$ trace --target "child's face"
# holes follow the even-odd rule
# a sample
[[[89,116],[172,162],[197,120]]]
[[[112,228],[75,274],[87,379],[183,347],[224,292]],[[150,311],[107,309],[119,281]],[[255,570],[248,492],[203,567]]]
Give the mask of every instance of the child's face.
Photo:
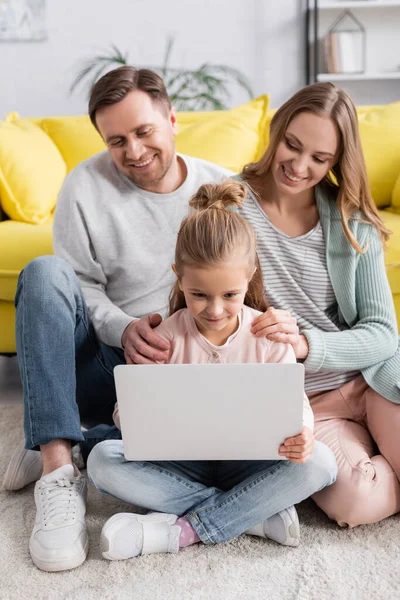
[[[199,331],[208,339],[217,345],[221,345],[236,330],[238,322],[238,314],[242,309],[249,282],[249,262],[247,257],[243,257],[243,251],[238,257],[232,256],[230,262],[225,262],[218,266],[203,267],[185,266],[179,285],[184,294],[187,306],[195,320]]]
[[[294,117],[290,123],[283,138],[278,146],[273,160],[271,172],[276,188],[286,194],[297,194],[315,186],[324,178],[336,162],[339,144],[339,135],[334,123],[329,117],[303,112]]]

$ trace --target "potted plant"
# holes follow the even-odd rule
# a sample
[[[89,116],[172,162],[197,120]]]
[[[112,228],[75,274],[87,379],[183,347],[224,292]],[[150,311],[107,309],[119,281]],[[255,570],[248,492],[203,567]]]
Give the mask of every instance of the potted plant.
[[[174,43],[173,38],[168,38],[162,66],[148,66],[153,70],[157,72],[163,79],[173,105],[178,111],[209,110],[225,110],[231,95],[229,89],[233,83],[246,91],[250,98],[254,97],[251,87],[246,77],[237,69],[224,65],[204,63],[195,69],[174,68],[170,66],[170,58]],[[123,52],[114,44],[102,54],[97,55],[92,58],[84,60],[70,88],[71,92],[75,91],[82,83],[89,92],[94,83],[107,71],[118,66],[129,64],[128,54]]]

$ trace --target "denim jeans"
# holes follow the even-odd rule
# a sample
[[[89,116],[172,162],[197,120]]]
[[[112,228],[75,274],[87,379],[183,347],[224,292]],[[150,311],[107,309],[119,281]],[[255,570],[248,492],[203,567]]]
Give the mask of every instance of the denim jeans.
[[[127,461],[124,456],[122,440],[109,440],[96,445],[89,456],[87,465],[89,477],[100,492],[110,494],[126,502],[155,511],[175,514],[179,516],[185,515],[204,544],[223,542],[241,534],[251,527],[292,505],[300,502],[335,481],[337,470],[335,458],[331,450],[320,442],[316,442],[312,457],[304,464],[296,464],[285,460],[265,461],[189,461],[177,462],[167,461],[157,462]]]
[[[112,425],[112,414],[116,398],[113,371],[114,366],[125,363],[123,349],[108,346],[97,339],[82,293],[79,282],[71,266],[65,261],[54,256],[42,256],[29,263],[20,274],[15,302],[17,352],[23,388],[24,402],[24,426],[27,449],[38,449],[39,445],[46,444],[55,439],[68,439],[75,443],[80,442],[84,458],[96,442],[109,438],[120,437],[120,432]],[[81,432],[81,423],[103,423],[101,427],[85,433]]]

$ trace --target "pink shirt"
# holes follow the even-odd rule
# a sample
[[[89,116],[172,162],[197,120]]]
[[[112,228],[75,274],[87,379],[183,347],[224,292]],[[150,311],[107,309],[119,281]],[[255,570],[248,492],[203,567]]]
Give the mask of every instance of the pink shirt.
[[[244,305],[241,315],[241,323],[238,329],[227,341],[223,346],[215,346],[200,334],[191,313],[186,309],[180,310],[162,322],[155,330],[161,337],[170,342],[171,350],[169,364],[236,363],[296,363],[293,347],[289,344],[273,342],[264,337],[257,338],[250,332],[251,324],[261,313]],[[313,430],[314,424],[313,414],[307,396],[304,394],[303,423]],[[118,405],[116,405],[114,413],[114,423],[120,428]]]

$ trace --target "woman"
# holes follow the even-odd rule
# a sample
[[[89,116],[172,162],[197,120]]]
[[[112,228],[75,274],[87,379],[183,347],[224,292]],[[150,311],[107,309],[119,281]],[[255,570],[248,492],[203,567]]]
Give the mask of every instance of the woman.
[[[384,268],[383,247],[389,235],[371,198],[360,140],[356,110],[348,94],[329,83],[316,83],[300,90],[278,110],[271,121],[270,144],[259,162],[247,165],[239,178],[247,184],[249,195],[239,212],[255,227],[265,288],[271,308],[253,323],[253,333],[277,341],[292,343],[298,360],[304,361],[306,372],[306,388],[315,416],[315,436],[334,451],[339,469],[336,483],[312,496],[317,504],[341,526],[376,522],[400,511],[400,358],[396,320],[392,297]]]

